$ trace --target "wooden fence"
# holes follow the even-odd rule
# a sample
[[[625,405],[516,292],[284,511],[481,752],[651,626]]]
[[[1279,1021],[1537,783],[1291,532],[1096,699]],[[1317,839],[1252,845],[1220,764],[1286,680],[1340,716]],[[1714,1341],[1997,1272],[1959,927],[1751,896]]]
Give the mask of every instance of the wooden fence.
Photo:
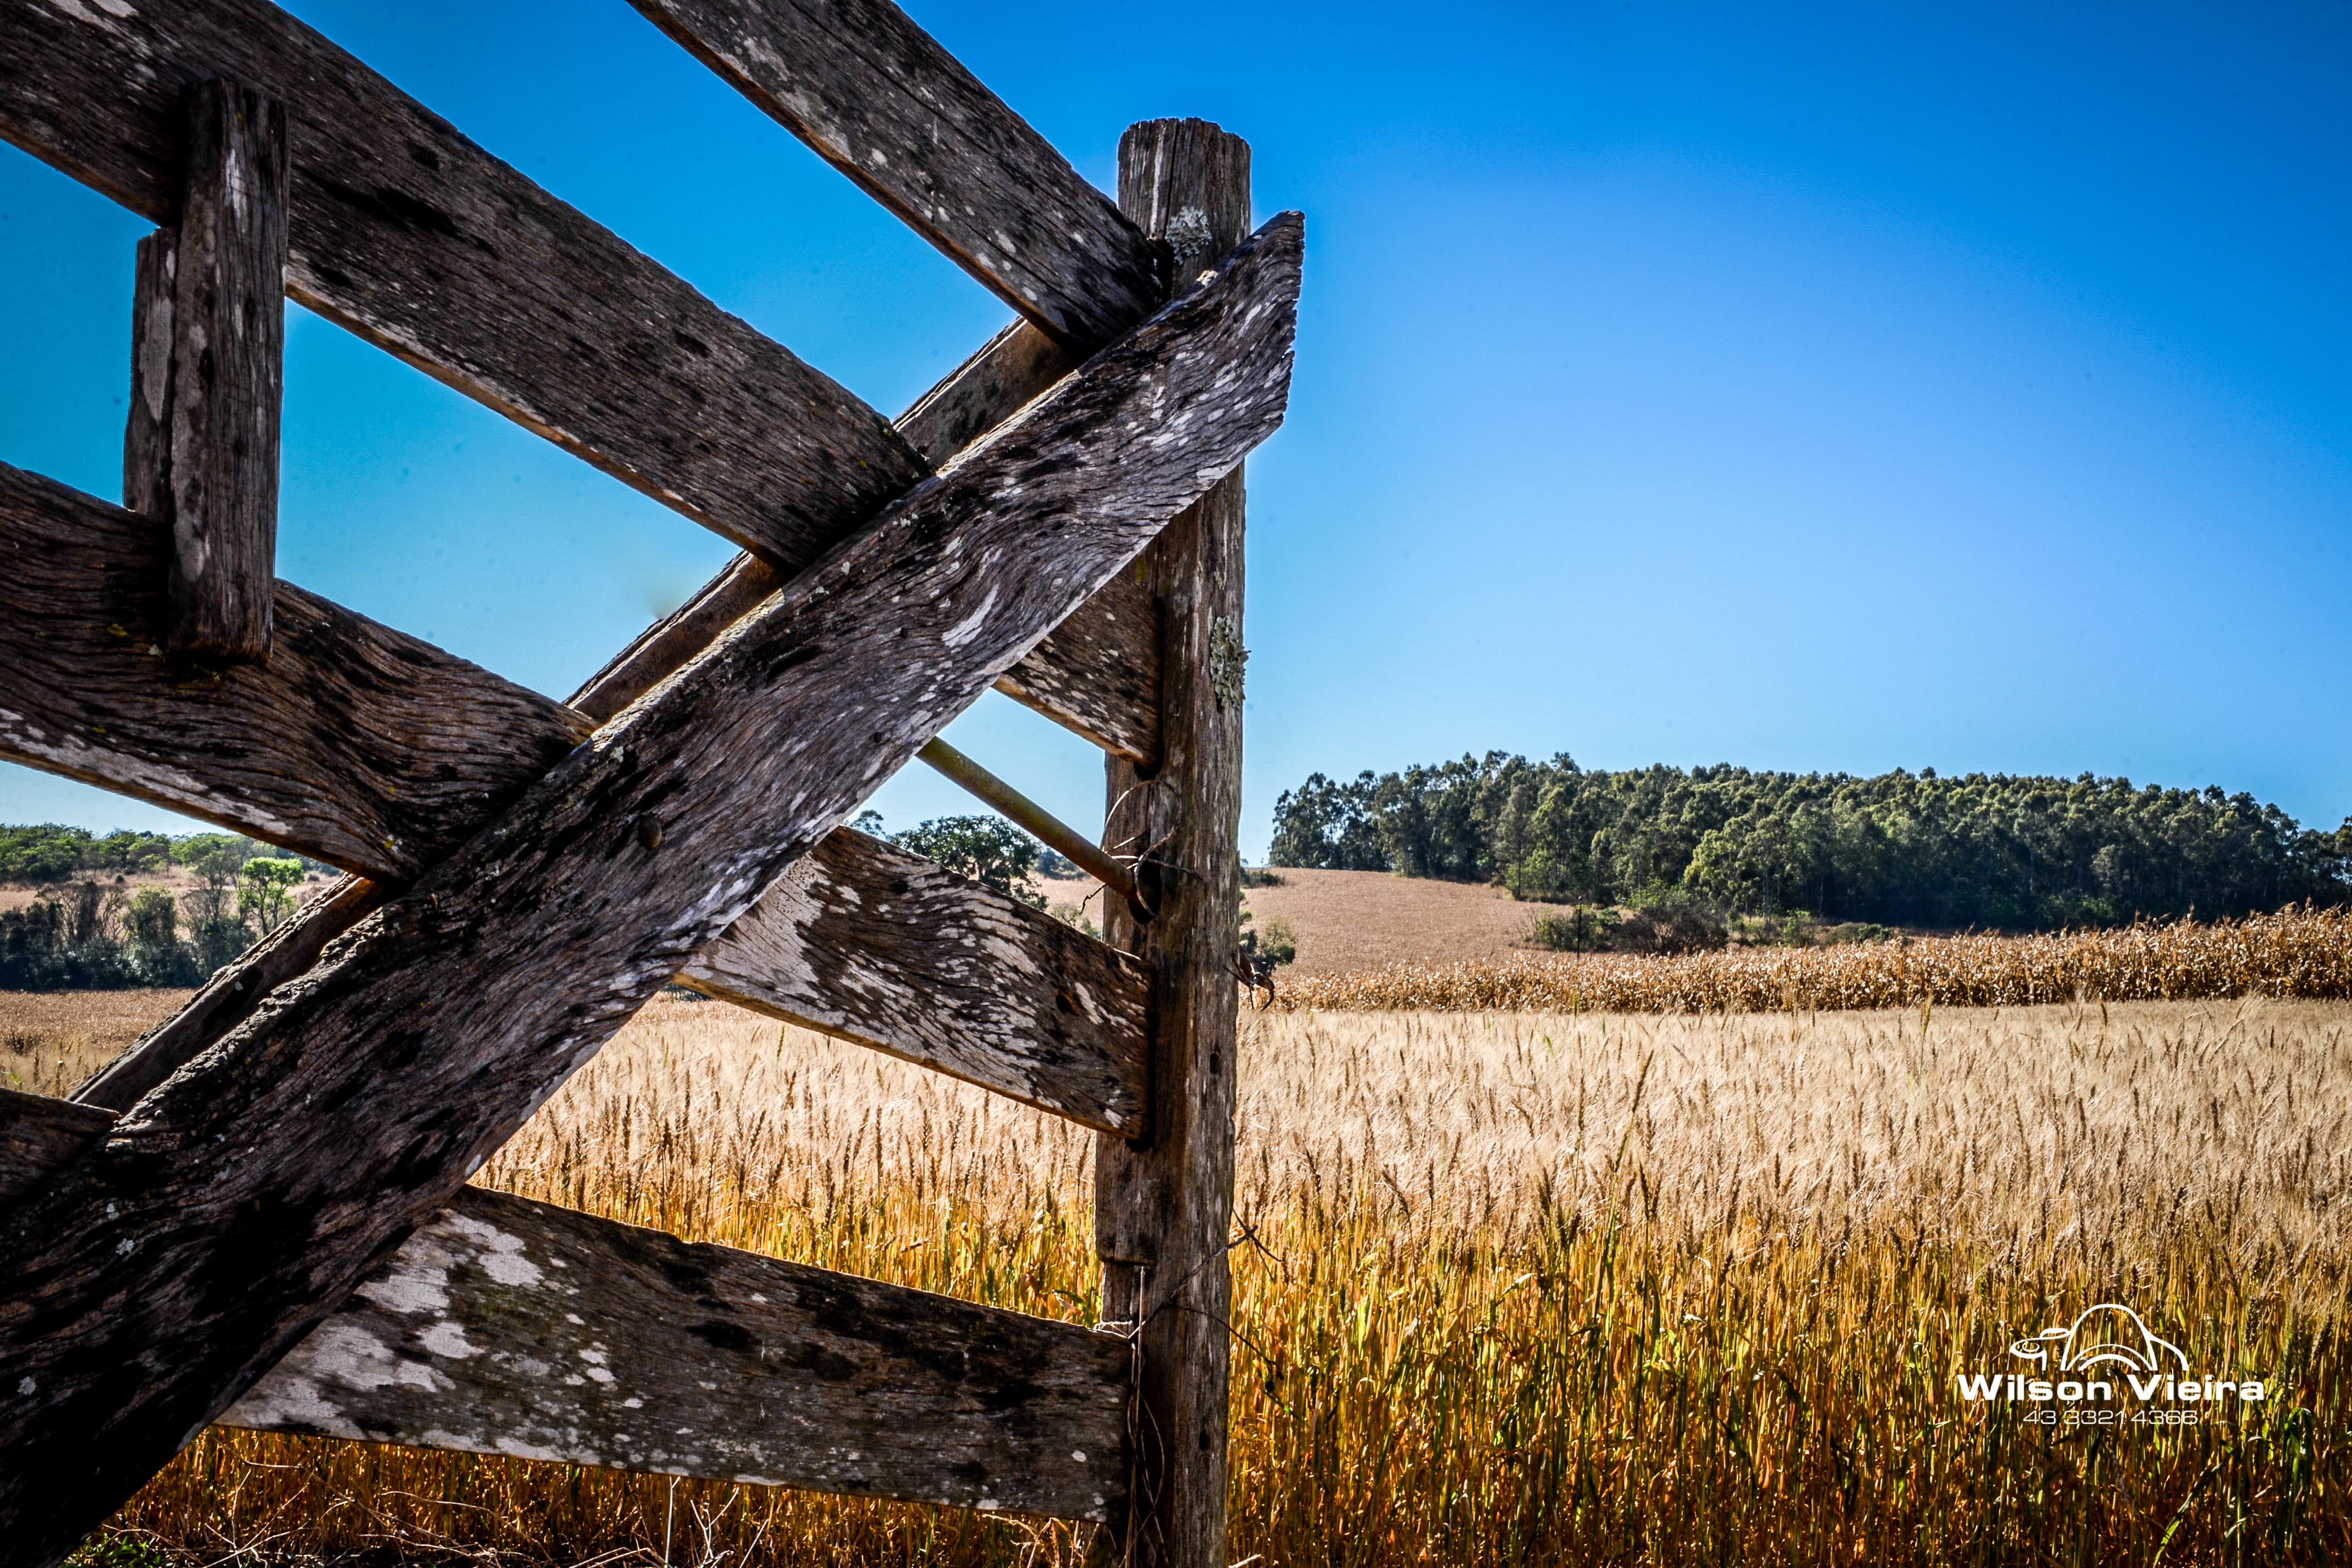
[[[0,0],[0,134],[163,225],[139,249],[122,507],[0,464],[0,755],[149,800],[332,862],[349,873],[67,1101],[6,1094],[0,1123],[0,1559],[57,1563],[208,1422],[1097,1521],[1100,1561],[1223,1564],[1244,455],[1279,423],[1287,394],[1303,225],[1291,213],[1251,232],[1246,144],[1195,120],[1139,123],[1122,140],[1116,205],[887,0],[633,0],[640,11],[1003,298],[1021,317],[894,423],[533,183],[268,0]],[[742,1005],[934,1068],[1096,1129],[1104,1323],[1060,1323],[669,1236],[466,1186],[467,1178],[654,993],[675,977]],[[742,546],[740,558],[561,705],[273,577],[283,292]],[[1107,751],[1108,843],[1134,884],[1103,942],[840,824],[991,685]]]

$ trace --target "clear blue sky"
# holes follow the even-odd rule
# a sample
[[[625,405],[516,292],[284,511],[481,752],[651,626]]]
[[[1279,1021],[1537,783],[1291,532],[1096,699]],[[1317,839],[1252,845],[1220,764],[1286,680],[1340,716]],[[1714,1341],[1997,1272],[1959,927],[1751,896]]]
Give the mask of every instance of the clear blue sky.
[[[1184,8],[914,2],[913,15],[1106,187],[1122,125],[1152,115],[1211,117],[1254,141],[1258,209],[1308,212],[1309,268],[1290,423],[1253,462],[1246,851],[1263,852],[1275,795],[1313,769],[1345,774],[1497,747],[1611,767],[1720,761],[1796,769],[2081,772],[2251,790],[2323,827],[2352,806],[2352,11],[2338,4],[1909,7],[1198,5]],[[886,411],[895,413],[1005,319],[995,301],[618,2],[299,0],[292,8],[457,126]],[[290,329],[280,574],[558,696],[727,558],[729,546],[299,308]],[[12,148],[0,151],[0,457],[111,497],[118,489],[134,218]],[[950,734],[1081,826],[1099,825],[1099,762],[1084,744],[992,695]],[[12,768],[0,772],[0,820],[156,825],[163,813]],[[918,764],[876,798],[893,827],[968,806]]]

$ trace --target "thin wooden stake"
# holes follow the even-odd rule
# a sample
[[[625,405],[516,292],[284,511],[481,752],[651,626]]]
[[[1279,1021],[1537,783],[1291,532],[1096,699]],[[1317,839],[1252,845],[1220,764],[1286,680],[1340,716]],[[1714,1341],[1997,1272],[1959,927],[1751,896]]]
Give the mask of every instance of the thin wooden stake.
[[[1132,1514],[1123,1530],[1106,1531],[1097,1557],[1164,1568],[1224,1568],[1231,1277],[1226,1253],[1233,1203],[1241,710],[1238,670],[1243,596],[1243,487],[1238,468],[1173,521],[1140,559],[1161,621],[1160,768],[1148,777],[1125,757],[1108,757],[1107,845],[1134,852],[1139,894],[1157,913],[1141,925],[1124,909],[1107,910],[1108,938],[1145,958],[1155,973],[1149,1135],[1139,1140],[1097,1139],[1097,1226],[1106,1318],[1133,1324],[1140,1354]],[[1248,144],[1202,120],[1149,121],[1130,127],[1120,143],[1120,203],[1128,216],[1171,250],[1176,286],[1185,287],[1246,235],[1250,221]]]
[[[141,246],[131,420],[126,437],[126,507],[168,520],[174,543],[168,580],[167,643],[172,651],[230,661],[260,661],[270,652],[278,494],[289,174],[285,115],[275,99],[235,84],[202,79],[190,88],[186,177],[178,233],[153,235]]]
[[[1127,868],[1095,843],[944,740],[935,737],[918,753],[921,759],[1096,877],[1131,905],[1140,908],[1135,883]]]

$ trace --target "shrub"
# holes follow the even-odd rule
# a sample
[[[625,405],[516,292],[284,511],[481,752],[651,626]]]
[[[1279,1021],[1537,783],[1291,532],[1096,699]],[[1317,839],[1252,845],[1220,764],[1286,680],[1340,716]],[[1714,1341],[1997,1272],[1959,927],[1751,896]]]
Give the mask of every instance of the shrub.
[[[1525,859],[1509,866],[1502,880],[1516,900],[1556,903],[1573,899],[1581,891],[1570,867],[1563,864],[1548,851],[1538,849]]]
[[[1293,928],[1286,919],[1276,917],[1269,919],[1262,928],[1253,928],[1254,915],[1245,906],[1241,910],[1239,942],[1243,953],[1261,973],[1296,962],[1297,946]]]
[[[1528,939],[1530,946],[1552,951],[1591,952],[1609,946],[1622,921],[1614,910],[1579,904],[1564,915],[1547,913],[1537,917]]]
[[[173,1568],[173,1558],[162,1547],[147,1538],[128,1534],[114,1534],[84,1545],[67,1559],[67,1568]]]
[[[1615,946],[1633,952],[1673,953],[1720,949],[1727,945],[1730,934],[1724,912],[1710,901],[1677,892],[1647,898],[1621,926]]]
[[[1747,946],[1802,947],[1813,945],[1816,939],[1816,924],[1809,912],[1795,910],[1778,914],[1732,917],[1729,922],[1731,936],[1738,941]]]

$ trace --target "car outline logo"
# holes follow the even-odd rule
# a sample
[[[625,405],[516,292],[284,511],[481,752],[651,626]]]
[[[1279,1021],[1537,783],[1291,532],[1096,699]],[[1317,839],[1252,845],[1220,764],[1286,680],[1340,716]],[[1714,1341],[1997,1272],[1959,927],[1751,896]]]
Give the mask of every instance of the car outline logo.
[[[2173,1356],[2182,1373],[2188,1371],[2187,1356],[2179,1347],[2155,1334],[2131,1308],[2116,1303],[2100,1303],[2085,1309],[2069,1326],[2047,1328],[2037,1335],[2013,1343],[2010,1354],[2048,1366],[2051,1346],[2063,1341],[2063,1354],[2055,1370],[2068,1373],[2109,1361],[2148,1373],[2158,1371],[2161,1353]],[[2128,1332],[2112,1318],[2093,1319],[2099,1314],[2117,1314],[2128,1322]],[[2115,1323],[2116,1333],[2104,1332],[2109,1323]]]

